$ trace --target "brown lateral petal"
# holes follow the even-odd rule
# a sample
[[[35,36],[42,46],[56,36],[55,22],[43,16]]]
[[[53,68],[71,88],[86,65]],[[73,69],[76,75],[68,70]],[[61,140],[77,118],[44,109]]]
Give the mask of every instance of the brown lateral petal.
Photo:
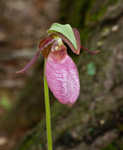
[[[53,35],[51,35],[49,36],[44,39],[40,41],[39,45],[39,49],[40,49],[44,46],[42,45],[45,45],[43,49],[41,50],[42,54],[46,59],[51,49],[52,45],[55,40],[53,37]],[[48,45],[47,46],[47,44],[48,44]]]
[[[97,50],[92,50],[94,51],[87,49],[89,48],[86,48],[81,45],[81,49],[83,49],[83,50],[88,52],[90,54],[95,55],[99,53],[101,51]]]
[[[77,49],[79,55],[80,52],[81,44],[80,35],[77,29],[75,28],[73,28],[73,31],[76,39],[77,45]]]
[[[35,62],[39,56],[40,55],[40,51],[38,50],[36,53],[26,66],[22,69],[16,72],[17,74],[22,73],[24,73],[27,69],[31,67],[31,65],[35,63]]]
[[[50,36],[48,36],[41,40],[39,44],[39,50],[41,51],[52,43],[53,43],[54,39],[51,34]]]
[[[33,57],[25,67],[19,71],[15,72],[17,73],[20,74],[18,73],[23,73],[33,65],[36,61],[39,56],[41,51],[43,51],[43,49],[45,49],[51,45],[54,41],[54,39],[50,36],[48,37],[44,38],[46,39],[41,40],[39,45],[39,49]]]

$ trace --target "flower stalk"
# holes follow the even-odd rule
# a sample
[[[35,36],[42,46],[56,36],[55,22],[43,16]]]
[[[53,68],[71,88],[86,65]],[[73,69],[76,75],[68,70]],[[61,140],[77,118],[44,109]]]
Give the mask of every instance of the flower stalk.
[[[45,58],[44,69],[44,90],[45,104],[46,118],[46,124],[47,136],[48,150],[52,150],[53,149],[52,138],[51,123],[51,117],[50,106],[49,95],[49,91],[47,82],[45,74],[45,68],[46,60]]]

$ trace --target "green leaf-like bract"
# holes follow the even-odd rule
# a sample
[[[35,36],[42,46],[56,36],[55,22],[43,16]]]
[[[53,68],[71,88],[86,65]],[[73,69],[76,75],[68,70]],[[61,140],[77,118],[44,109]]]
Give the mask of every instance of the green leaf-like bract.
[[[73,30],[72,31],[72,27],[68,24],[63,25],[58,23],[53,23],[49,29],[48,32],[49,33],[57,32],[61,34],[67,38],[73,45],[76,50],[77,50],[77,45]]]

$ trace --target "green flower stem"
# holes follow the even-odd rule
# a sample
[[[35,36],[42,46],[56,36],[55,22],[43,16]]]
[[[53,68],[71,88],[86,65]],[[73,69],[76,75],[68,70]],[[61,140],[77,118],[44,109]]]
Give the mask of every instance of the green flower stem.
[[[47,82],[45,74],[45,63],[44,65],[44,89],[45,103],[46,118],[46,124],[47,136],[48,146],[48,150],[52,150],[53,148],[52,143],[52,139],[51,124],[51,117],[50,106],[49,95],[49,91]],[[46,59],[45,62],[46,64]]]

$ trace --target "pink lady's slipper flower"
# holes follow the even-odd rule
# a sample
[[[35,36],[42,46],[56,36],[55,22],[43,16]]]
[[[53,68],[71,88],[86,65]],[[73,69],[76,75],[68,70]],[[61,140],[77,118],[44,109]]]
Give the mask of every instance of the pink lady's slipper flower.
[[[50,28],[48,31],[48,36],[42,40],[40,41],[39,48],[35,55],[29,63],[21,70],[16,73],[22,73],[26,71],[37,59],[40,54],[40,52],[42,53],[46,60],[45,69],[45,73],[48,85],[53,94],[58,100],[60,103],[65,104],[72,105],[77,99],[79,95],[80,91],[80,83],[77,68],[71,57],[67,54],[67,49],[65,45],[64,46],[64,42],[68,45],[75,54],[79,55],[81,46],[80,45],[80,37],[79,33],[77,29],[72,29],[70,25],[69,24],[63,25],[56,23],[54,23]],[[87,50],[88,52],[88,49],[84,49]],[[95,54],[94,50],[92,53],[94,52]]]

